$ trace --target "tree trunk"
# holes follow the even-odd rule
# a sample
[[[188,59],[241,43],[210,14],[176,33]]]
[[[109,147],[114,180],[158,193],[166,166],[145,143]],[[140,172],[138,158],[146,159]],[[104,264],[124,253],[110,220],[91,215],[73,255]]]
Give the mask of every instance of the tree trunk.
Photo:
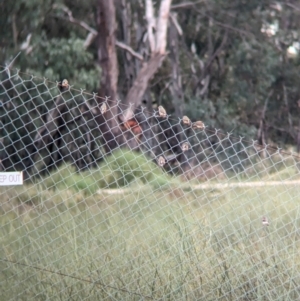
[[[108,110],[103,114],[100,113],[96,118],[103,136],[105,150],[109,153],[118,146],[118,141],[121,137],[117,118],[118,114],[117,95],[118,67],[116,51],[115,47],[116,39],[115,33],[116,29],[116,17],[114,1],[112,0],[98,0],[97,22],[98,32],[97,43],[98,41],[98,61],[102,71],[101,76],[99,93],[98,93],[101,98],[97,98],[99,106],[99,108],[105,97],[109,97],[107,104]]]
[[[154,75],[160,66],[162,62],[166,55],[167,33],[167,28],[169,16],[170,8],[172,0],[162,0],[160,4],[159,13],[158,12],[157,22],[155,22],[154,12],[152,0],[146,0],[146,17],[148,24],[148,29],[147,27],[149,46],[151,51],[151,55],[149,60],[143,64],[142,68],[140,69],[134,82],[132,86],[128,92],[124,102],[126,106],[132,104],[131,112],[134,112],[137,107],[141,105],[143,98],[143,96],[148,86],[149,81]],[[133,117],[128,113],[131,111],[127,111],[122,117],[125,122]],[[154,35],[153,28],[156,23],[156,30]]]
[[[178,31],[173,21],[171,24],[170,29],[169,35],[170,53],[170,57],[172,65],[172,84],[170,87],[170,89],[172,97],[172,103],[175,109],[175,115],[179,117],[183,116],[183,109],[184,103],[182,87],[181,81],[181,77],[179,63],[179,42]]]
[[[145,63],[139,71],[137,77],[134,82],[132,86],[126,96],[124,104],[128,107],[132,103],[131,112],[135,111],[135,110],[142,102],[144,94],[148,86],[149,81],[154,75],[157,70],[160,66],[165,56],[157,53],[151,57],[147,63]],[[128,109],[122,117],[126,121],[132,118],[132,116],[126,113],[131,113]]]

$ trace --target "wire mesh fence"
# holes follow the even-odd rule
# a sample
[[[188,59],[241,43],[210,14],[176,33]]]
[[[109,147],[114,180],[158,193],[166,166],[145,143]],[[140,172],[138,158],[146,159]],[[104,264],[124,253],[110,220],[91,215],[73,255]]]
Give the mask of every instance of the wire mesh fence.
[[[251,141],[205,126],[204,122],[171,116],[160,106],[151,113],[142,107],[126,107],[120,102],[75,89],[66,81],[56,83],[3,68],[0,73],[1,154],[1,168],[0,185],[6,172],[21,171],[24,178],[24,185],[0,186],[0,255],[0,287],[2,300],[299,300],[300,266],[299,242],[300,236],[299,176],[297,155]]]

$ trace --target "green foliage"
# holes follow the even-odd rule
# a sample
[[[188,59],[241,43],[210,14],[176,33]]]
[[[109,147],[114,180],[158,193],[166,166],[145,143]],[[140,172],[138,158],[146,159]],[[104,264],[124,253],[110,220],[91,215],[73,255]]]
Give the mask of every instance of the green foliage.
[[[54,38],[49,41],[45,40],[41,42],[39,56],[31,61],[31,63],[36,65],[43,64],[44,66],[43,74],[38,75],[51,79],[56,79],[60,80],[65,78],[69,79],[70,84],[75,83],[79,83],[83,86],[76,88],[85,88],[91,91],[96,89],[99,81],[100,71],[99,67],[95,67],[93,63],[93,55],[89,52],[85,50],[83,46],[84,40],[75,37],[71,37],[67,39],[61,38]],[[40,61],[41,57],[43,58],[43,62]],[[32,68],[31,73],[35,72]]]
[[[299,130],[298,118],[299,110],[297,103],[300,93],[298,82],[300,55],[290,56],[287,51],[293,44],[297,47],[299,39],[299,11],[293,9],[293,4],[287,4],[283,1],[238,1],[215,0],[204,4],[195,1],[195,6],[188,5],[176,9],[178,23],[182,29],[183,34],[178,36],[178,71],[182,83],[183,101],[183,113],[189,114],[191,118],[203,120],[207,125],[250,138],[256,139],[264,111],[264,131],[267,143],[284,144],[294,144]],[[40,3],[35,0],[18,0],[13,2],[7,1],[0,6],[7,17],[1,19],[0,31],[2,50],[0,54],[0,63],[4,65],[12,61],[18,52],[23,51],[13,65],[22,70],[54,81],[66,78],[78,88],[84,88],[90,91],[97,91],[101,74],[97,62],[97,45],[95,41],[85,50],[84,43],[89,32],[77,24],[70,22],[64,8],[70,9],[74,18],[84,22],[96,30],[97,1],[76,2],[67,0],[44,1]],[[123,41],[127,36],[129,45],[136,51],[146,55],[148,51],[148,45],[143,36],[146,26],[144,17],[145,11],[144,3],[127,1],[130,22],[123,28],[122,6],[116,5],[118,27],[116,31],[117,39]],[[150,84],[152,98],[166,107],[167,111],[173,114],[176,103],[171,92],[173,63],[169,55],[165,60]],[[136,74],[138,64],[134,58],[128,60],[128,54],[122,49],[117,48],[119,71],[119,95],[123,97],[127,92]],[[204,83],[205,78],[209,78],[209,84],[206,90]],[[179,0],[173,0],[172,5],[183,3]],[[270,28],[276,29],[270,34]]]
[[[99,187],[95,178],[93,177],[97,175],[97,172],[76,173],[75,167],[71,167],[73,166],[66,164],[53,172],[48,176],[44,179],[42,179],[41,184],[44,189],[50,189],[55,191],[59,191],[63,189],[69,189],[72,193],[77,191],[81,191],[86,194],[92,194],[96,192]]]
[[[105,158],[105,163],[100,165],[99,169],[103,171],[103,180],[102,187],[107,186],[111,188],[115,188],[124,186],[128,185],[133,182],[140,182],[142,184],[149,184],[154,187],[158,187],[166,185],[171,181],[171,177],[169,176],[153,162],[150,161],[144,154],[130,151],[130,150],[121,149],[114,152],[109,157]],[[138,183],[134,184],[138,186]]]
[[[91,169],[87,171],[76,173],[75,168],[66,164],[59,168],[44,179],[41,180],[41,184],[44,189],[52,189],[56,191],[63,189],[69,189],[73,191],[81,191],[86,195],[91,195],[96,193],[99,189],[108,188],[117,188],[128,187],[142,189],[143,185],[149,185],[154,189],[166,187],[172,183],[175,185],[179,183],[179,180],[168,175],[153,162],[147,158],[144,154],[121,149],[114,152],[109,156],[105,158],[105,162],[101,163],[96,169]]]
[[[298,30],[299,26],[299,13],[281,1],[274,3],[267,1],[252,1],[248,3],[237,1],[211,1],[206,5],[200,5],[195,9],[191,8],[178,11],[179,24],[185,29],[181,42],[182,50],[180,58],[183,77],[183,87],[185,95],[185,112],[195,119],[200,118],[208,125],[239,135],[256,138],[266,100],[269,97],[264,116],[265,125],[263,129],[270,143],[290,143],[294,144],[296,139],[295,127],[298,131],[298,109],[296,105],[299,95],[299,86],[295,81],[297,77],[300,55],[293,58],[288,57],[287,48],[295,42],[295,38],[299,40]],[[209,68],[205,70],[205,64],[222,43],[225,34],[227,34],[226,42]],[[208,75],[210,79],[210,83],[206,93],[199,94],[203,88],[202,81]],[[278,29],[271,36],[262,30],[278,25]],[[171,108],[172,104],[169,97],[165,96],[166,106]],[[288,112],[291,117],[294,129],[289,125],[287,117]],[[160,89],[164,89],[163,81]]]
[[[0,29],[0,33],[3,38],[3,50],[0,55],[0,65],[9,64],[20,50],[23,51],[14,64],[14,67],[20,68],[26,72],[36,76],[45,77],[52,81],[58,81],[66,77],[71,84],[80,83],[80,88],[84,88],[90,91],[97,91],[100,74],[100,69],[94,64],[95,56],[94,48],[88,51],[84,48],[84,43],[86,36],[86,32],[79,27],[71,25],[67,20],[63,20],[64,16],[61,9],[62,5],[66,5],[70,4],[76,7],[75,3],[68,3],[68,1],[44,1],[42,2],[30,0],[31,1],[16,0],[13,5],[9,3],[5,3],[4,7],[8,12],[8,18],[3,21],[3,25]],[[86,1],[86,5],[81,4],[74,13],[78,18],[83,19],[93,12],[92,1]]]

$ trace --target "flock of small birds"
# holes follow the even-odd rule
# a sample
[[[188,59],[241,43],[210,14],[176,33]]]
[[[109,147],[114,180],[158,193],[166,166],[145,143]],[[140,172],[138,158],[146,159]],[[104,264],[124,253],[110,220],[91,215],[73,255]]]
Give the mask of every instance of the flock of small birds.
[[[205,126],[203,122],[202,121],[198,121],[192,122],[189,117],[185,116],[183,116],[182,119],[181,118],[183,124],[195,130],[204,130],[205,128]],[[163,118],[167,118],[167,113],[164,107],[163,106],[159,106],[158,109],[158,113],[159,117]],[[161,167],[162,167],[166,164],[166,160],[163,156],[159,156],[157,160],[158,165]],[[181,144],[181,150],[184,152],[186,152],[190,147],[189,143],[185,142]]]
[[[191,122],[190,118],[186,116],[183,116],[182,119],[183,124],[188,126],[191,127],[193,128],[191,129],[198,129],[202,130],[205,129],[205,126],[203,122],[201,121]],[[159,117],[166,118],[168,116],[166,111],[164,107],[163,106],[159,106],[158,109],[158,113]]]
[[[183,115],[182,119],[182,123],[187,126],[190,127],[195,130],[204,130],[205,126],[203,122],[201,121],[192,122],[189,117]],[[158,116],[162,118],[167,118],[168,116],[166,111],[164,107],[160,105],[159,107],[158,105]],[[69,87],[69,83],[67,79],[65,79],[61,82],[59,82],[59,85],[61,90],[65,90]],[[166,164],[166,160],[163,156],[159,156],[157,160],[158,165],[162,167]],[[101,115],[106,113],[108,108],[106,102],[103,102],[100,108]],[[181,151],[186,152],[190,147],[189,143],[185,142],[181,144]]]
[[[195,130],[203,130],[205,129],[205,125],[202,121],[198,121],[192,122],[188,116],[183,116],[182,119],[182,123],[186,126],[190,127]],[[164,107],[160,105],[159,107],[158,105],[158,116],[162,118],[167,118],[168,116],[166,111]],[[69,83],[67,79],[65,79],[61,82],[59,82],[59,85],[61,90],[65,90],[69,87]],[[166,164],[166,160],[163,156],[159,156],[157,159],[157,164],[161,167],[162,167]],[[189,150],[190,146],[188,142],[183,142],[181,145],[181,149],[184,153],[185,152]],[[108,109],[106,102],[103,102],[100,108],[100,110],[101,114],[105,114],[107,111],[107,107]],[[265,226],[269,226],[269,222],[267,218],[268,217],[263,216],[262,219],[262,225]],[[299,107],[300,105],[300,100],[299,102]],[[2,163],[0,159],[0,164]]]

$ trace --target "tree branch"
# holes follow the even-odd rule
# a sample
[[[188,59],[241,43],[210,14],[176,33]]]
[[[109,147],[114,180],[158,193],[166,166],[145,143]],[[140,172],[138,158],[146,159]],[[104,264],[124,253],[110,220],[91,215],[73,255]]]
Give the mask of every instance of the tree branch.
[[[136,108],[140,105],[142,98],[148,86],[149,81],[154,75],[160,66],[165,57],[166,56],[159,53],[154,53],[151,57],[147,63],[143,64],[142,68],[140,69],[134,82],[127,94],[123,105],[128,105],[133,102],[131,108],[134,113]],[[123,122],[127,121],[128,115],[126,114],[120,117]]]
[[[18,32],[16,24],[16,16],[14,13],[12,16],[12,23],[13,39],[15,51],[17,48],[17,42]]]
[[[178,22],[177,17],[177,13],[171,13],[170,16],[171,20],[173,23],[179,35],[181,36],[183,35],[183,31],[181,27]]]
[[[297,6],[290,3],[282,3],[285,4],[287,6],[288,6],[293,9],[297,11],[300,11],[300,7]]]
[[[288,118],[289,130],[291,134],[292,137],[293,135],[294,139],[296,135],[295,135],[293,127],[292,118],[289,108],[288,99],[287,90],[285,85],[283,83],[283,99],[287,109],[288,114]]]
[[[68,18],[64,18],[59,16],[55,16],[69,21],[72,23],[76,24],[90,32],[96,36],[98,34],[97,30],[96,30],[88,25],[86,22],[82,21],[79,20],[74,18],[72,12],[69,8],[64,5],[60,5],[54,4],[53,7],[55,9],[60,9],[68,15]]]
[[[171,6],[171,10],[185,8],[192,6],[195,6],[197,4],[202,3],[205,1],[203,0],[199,0],[201,1],[191,2],[186,2],[178,4],[177,4]]]
[[[253,37],[254,36],[253,33],[252,33],[248,31],[244,31],[246,30],[236,28],[231,26],[227,24],[225,24],[214,19],[213,20],[213,21],[215,24],[220,26],[231,30],[232,31],[237,32],[244,35]]]
[[[163,61],[167,54],[166,52],[167,36],[167,31],[170,8],[172,0],[162,0],[160,4],[158,16],[156,24],[156,29],[154,45],[150,41],[151,55],[150,59],[145,63],[139,71],[136,78],[133,83],[125,98],[124,105],[128,105],[133,102],[131,109],[134,111],[141,104],[142,98],[148,86],[149,82],[161,65]],[[153,5],[152,0],[145,0],[146,6],[146,16],[148,23],[148,32],[151,35],[148,38],[153,35],[152,26],[154,18],[153,13]],[[126,114],[120,117],[123,121],[127,121],[128,116]]]
[[[98,31],[91,27],[85,22],[77,19],[73,17],[72,11],[67,7],[63,5],[58,5],[54,4],[52,8],[60,9],[65,12],[68,16],[69,17],[64,17],[56,15],[55,16],[55,17],[68,21],[81,27],[87,31],[89,32],[89,33],[84,43],[84,48],[88,48],[94,40],[98,34]],[[116,41],[116,46],[128,52],[133,56],[142,61],[144,60],[143,56],[137,52],[132,49],[131,47],[120,41]]]
[[[133,56],[140,60],[141,61],[145,60],[144,59],[143,56],[139,53],[133,50],[131,47],[120,41],[116,41],[116,46],[127,51],[128,52]]]
[[[205,69],[207,70],[210,66],[211,64],[214,60],[219,54],[225,45],[227,41],[228,35],[228,31],[227,29],[223,37],[221,44],[217,50],[212,54],[205,65]]]

